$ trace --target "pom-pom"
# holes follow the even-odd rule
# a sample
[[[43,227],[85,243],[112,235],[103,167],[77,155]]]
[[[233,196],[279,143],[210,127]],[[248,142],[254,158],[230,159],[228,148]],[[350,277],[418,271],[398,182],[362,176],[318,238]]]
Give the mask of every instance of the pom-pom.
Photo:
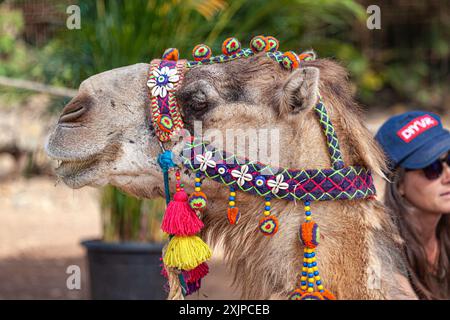
[[[200,191],[196,191],[190,195],[188,201],[191,208],[195,210],[204,210],[206,207],[207,199],[206,195],[202,192]]]
[[[240,217],[240,213],[238,207],[227,208],[227,217],[229,221],[230,224],[234,225],[238,223]]]
[[[275,37],[271,36],[266,36],[267,45],[266,50],[266,51],[273,52],[277,51],[279,47],[279,42]]]
[[[157,122],[159,127],[162,131],[170,133],[172,131],[173,127],[173,122],[170,116],[165,114],[162,114],[157,118]]]
[[[314,51],[307,51],[305,52],[304,52],[299,55],[299,59],[302,61],[312,61],[316,59],[316,55]]]
[[[241,49],[241,45],[237,38],[233,37],[230,37],[225,40],[222,45],[222,53],[229,56],[238,53]]]
[[[250,42],[250,46],[251,50],[255,53],[266,51],[268,44],[266,39],[267,38],[261,35],[259,36],[254,36]]]
[[[269,216],[262,218],[259,222],[259,230],[266,236],[271,236],[275,234],[278,230],[278,219],[274,216]]]
[[[182,235],[192,235],[197,233],[204,227],[203,223],[189,205],[187,201],[188,197],[185,191],[182,190],[175,193],[173,200],[169,203],[166,209],[161,226],[161,229],[165,232],[169,234]]]
[[[303,222],[300,228],[300,239],[305,247],[310,248],[314,248],[318,246],[320,237],[319,227],[314,221]]]
[[[325,289],[324,290],[321,294],[323,296],[324,300],[336,300],[336,298],[329,290]]]
[[[191,270],[207,260],[211,257],[211,251],[207,244],[202,239],[197,236],[173,236],[167,247],[163,260],[166,267],[172,267],[185,270]]]
[[[174,48],[169,48],[165,50],[162,56],[163,59],[166,60],[178,61],[179,59],[179,53],[178,49]]]
[[[204,262],[199,265],[193,269],[188,271],[184,270],[182,273],[185,280],[188,283],[196,282],[205,277],[209,272],[209,268],[208,263]],[[161,275],[163,275],[166,279],[168,278],[168,274],[166,269],[163,263],[162,262],[160,266],[161,268]]]
[[[199,280],[195,282],[188,282],[186,285],[186,295],[190,295],[194,293],[200,289],[201,285],[201,280]]]
[[[210,47],[204,44],[200,44],[196,46],[195,46],[192,53],[193,57],[195,61],[199,61],[210,58],[212,54],[212,51]]]
[[[295,289],[295,290],[291,292],[288,298],[290,300],[301,300],[301,296],[302,297],[304,293],[305,292],[300,289]]]
[[[318,292],[313,292],[309,293],[305,293],[297,300],[324,300],[323,296]]]
[[[300,60],[296,53],[292,51],[287,51],[289,52],[285,52],[282,57],[282,63],[283,67],[289,70],[292,70],[298,68],[300,64]]]
[[[209,268],[208,264],[205,262],[199,265],[193,269],[188,271],[184,271],[183,273],[186,280],[186,282],[190,283],[192,282],[196,282],[205,277],[209,272]]]

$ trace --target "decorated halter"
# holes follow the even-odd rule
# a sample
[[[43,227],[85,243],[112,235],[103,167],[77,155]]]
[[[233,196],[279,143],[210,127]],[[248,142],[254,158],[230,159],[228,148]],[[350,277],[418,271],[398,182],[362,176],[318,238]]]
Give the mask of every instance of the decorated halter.
[[[168,203],[161,227],[163,231],[169,234],[170,241],[163,251],[163,275],[169,279],[169,299],[179,299],[198,290],[202,279],[208,272],[206,261],[211,257],[211,251],[202,239],[197,235],[204,226],[201,217],[207,203],[207,197],[201,190],[203,178],[208,178],[227,186],[229,190],[228,207],[226,216],[230,224],[236,225],[241,217],[237,204],[237,191],[247,192],[264,198],[263,215],[257,224],[260,232],[266,236],[273,236],[279,230],[279,222],[271,209],[271,199],[278,199],[303,201],[304,205],[305,222],[299,227],[299,237],[304,247],[304,254],[301,275],[297,286],[288,297],[293,300],[330,300],[335,299],[334,295],[323,286],[317,263],[316,250],[320,240],[319,227],[312,219],[311,206],[312,201],[367,199],[373,198],[376,193],[370,171],[363,166],[345,166],[340,150],[339,141],[326,109],[320,98],[314,109],[324,133],[333,168],[323,169],[299,169],[277,168],[247,159],[243,159],[222,150],[218,150],[208,143],[192,136],[184,147],[180,156],[184,167],[195,172],[195,189],[191,195],[187,195],[180,181],[180,168],[174,164],[172,151],[164,150],[162,143],[170,140],[177,131],[184,127],[179,107],[173,94],[182,82],[185,71],[195,66],[226,62],[264,52],[270,58],[289,70],[297,69],[303,61],[316,59],[314,54],[309,52],[298,55],[294,51],[282,52],[278,51],[278,41],[272,36],[256,36],[250,42],[250,48],[242,48],[237,38],[228,38],[223,42],[221,55],[212,57],[212,50],[204,44],[197,45],[193,50],[194,61],[180,60],[178,50],[174,48],[167,49],[161,59],[153,59],[147,84],[151,91],[151,122],[160,141],[163,151],[158,160],[164,175],[166,199]],[[176,192],[170,202],[169,179],[168,174],[170,170],[175,170]]]

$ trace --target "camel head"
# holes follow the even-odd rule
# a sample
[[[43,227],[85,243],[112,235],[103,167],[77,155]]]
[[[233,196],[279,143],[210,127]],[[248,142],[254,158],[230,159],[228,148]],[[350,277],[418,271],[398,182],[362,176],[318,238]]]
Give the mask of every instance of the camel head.
[[[158,167],[155,158],[159,150],[155,137],[149,128],[146,119],[146,107],[148,103],[148,96],[146,83],[148,64],[137,64],[130,66],[116,69],[93,76],[83,81],[76,96],[66,105],[56,125],[47,140],[46,151],[52,159],[58,160],[59,165],[56,169],[57,174],[70,188],[80,188],[87,185],[92,186],[102,186],[108,183],[120,186],[139,196],[153,196],[158,193],[159,177],[157,173]]]
[[[247,57],[221,63],[190,65],[171,93],[180,109],[182,119],[188,135],[196,135],[199,124],[203,138],[230,153],[276,167],[303,169],[320,169],[332,167],[327,141],[315,110],[319,97],[323,102],[339,139],[342,158],[347,166],[362,165],[381,176],[384,168],[384,157],[369,131],[365,128],[344,68],[334,61],[323,59],[303,61],[293,71],[289,69],[262,52]],[[48,138],[46,149],[49,156],[60,163],[55,173],[70,187],[114,185],[137,197],[152,198],[163,195],[163,175],[157,159],[161,151],[158,129],[152,123],[150,91],[160,90],[148,85],[150,64],[136,64],[112,70],[90,77],[82,83],[77,94],[63,110],[58,122]],[[321,235],[328,239],[320,248],[323,274],[330,282],[332,291],[344,298],[367,298],[395,296],[394,274],[401,269],[400,254],[393,239],[397,232],[378,201],[317,201],[314,207],[317,222],[321,227]],[[300,248],[298,244],[298,229],[301,213],[294,203],[277,199],[272,204],[272,209],[279,213],[280,224],[284,229],[273,236],[270,242],[260,236],[255,225],[261,210],[260,201],[255,201],[254,196],[244,192],[237,194],[241,214],[239,225],[230,225],[224,215],[227,208],[228,198],[226,190],[214,181],[205,179],[201,189],[208,197],[208,205],[204,216],[205,234],[213,245],[224,239],[225,253],[233,268],[236,281],[244,288],[243,297],[267,298],[275,294],[286,296],[298,276]],[[371,290],[368,286],[369,270],[375,270],[380,261],[386,261],[384,275],[386,280],[382,290]],[[182,151],[185,141],[174,137],[163,146],[177,155]],[[193,172],[187,169],[181,171],[181,181],[189,194],[192,190]],[[357,282],[344,270],[358,270],[359,277]],[[268,147],[271,151],[268,160],[259,158]],[[262,129],[269,133],[263,140],[261,136]],[[351,290],[345,289],[348,283],[355,283]],[[260,260],[269,254],[272,259]]]
[[[327,60],[305,61],[297,70],[289,71],[262,53],[252,57],[219,64],[196,66],[188,70],[181,85],[175,94],[182,113],[186,129],[192,133],[196,122],[200,124],[204,135],[223,136],[232,129],[235,137],[248,134],[246,146],[254,133],[261,129],[276,133],[276,141],[272,141],[278,148],[279,155],[275,157],[281,166],[300,168],[330,167],[330,161],[322,131],[312,110],[320,92],[326,104],[340,138],[345,159],[348,164],[363,164],[379,172],[381,157],[368,132],[361,123],[357,110],[353,104],[345,70],[334,62]],[[49,156],[60,162],[56,172],[69,187],[100,186],[111,183],[136,196],[150,198],[162,195],[162,174],[156,159],[161,150],[149,117],[150,99],[147,85],[149,64],[136,64],[101,73],[86,79],[80,86],[78,93],[63,110],[58,122],[48,138],[46,149]],[[182,142],[173,141],[166,144],[166,149],[181,150]],[[248,157],[248,150],[230,150]]]

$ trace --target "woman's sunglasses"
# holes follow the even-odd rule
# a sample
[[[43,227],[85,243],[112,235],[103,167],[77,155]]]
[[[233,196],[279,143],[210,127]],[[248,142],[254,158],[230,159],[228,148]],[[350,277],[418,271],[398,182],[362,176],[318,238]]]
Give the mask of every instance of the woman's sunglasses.
[[[431,164],[424,168],[422,168],[422,170],[427,179],[432,180],[438,179],[441,175],[444,169],[444,161],[450,168],[450,151],[442,160],[442,158],[437,160]],[[414,169],[407,169],[407,171],[411,171]]]

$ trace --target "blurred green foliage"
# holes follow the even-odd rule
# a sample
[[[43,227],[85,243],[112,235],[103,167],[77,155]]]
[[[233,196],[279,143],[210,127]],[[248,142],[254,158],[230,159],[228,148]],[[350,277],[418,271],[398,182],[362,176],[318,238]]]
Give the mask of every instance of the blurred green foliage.
[[[160,229],[160,222],[164,213],[165,205],[165,201],[155,200],[151,201],[138,199],[129,196],[112,186],[108,186],[103,189],[101,197],[101,204],[103,231],[103,240],[108,242],[123,241],[132,241],[155,242],[160,241],[164,238],[164,234]]]

